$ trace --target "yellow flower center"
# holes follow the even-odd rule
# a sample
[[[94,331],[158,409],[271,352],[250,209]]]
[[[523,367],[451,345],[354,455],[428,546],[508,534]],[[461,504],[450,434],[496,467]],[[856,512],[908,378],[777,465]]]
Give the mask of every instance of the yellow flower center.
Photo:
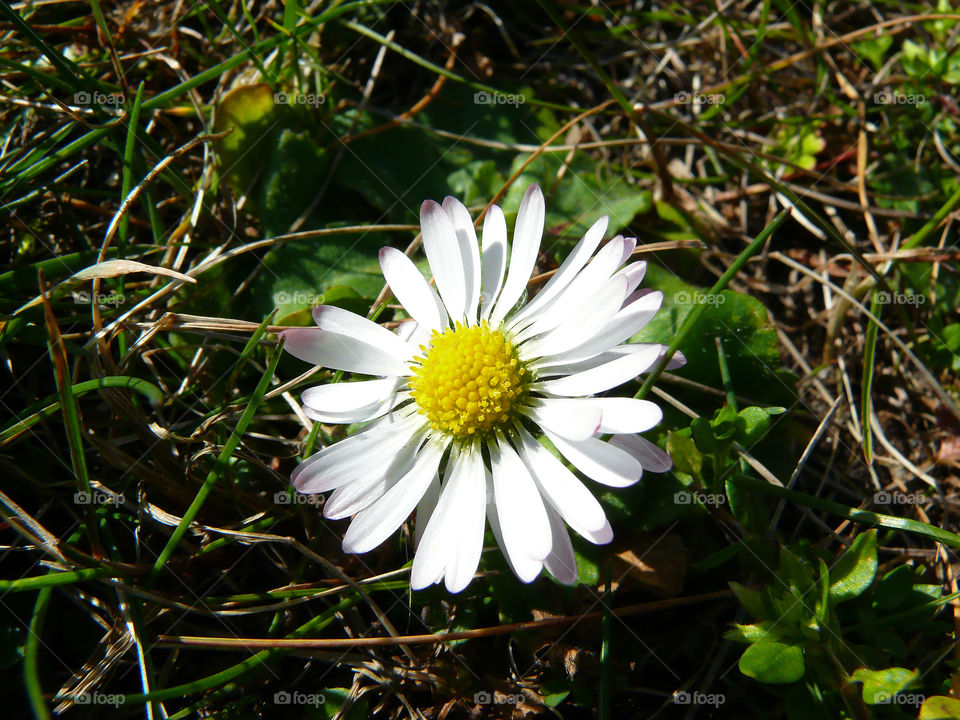
[[[465,326],[459,323],[441,333],[434,330],[429,346],[421,346],[422,356],[413,368],[409,387],[413,398],[434,429],[459,439],[484,434],[511,421],[526,393],[527,372],[518,359],[516,351],[500,331],[490,329],[485,320],[480,326]]]

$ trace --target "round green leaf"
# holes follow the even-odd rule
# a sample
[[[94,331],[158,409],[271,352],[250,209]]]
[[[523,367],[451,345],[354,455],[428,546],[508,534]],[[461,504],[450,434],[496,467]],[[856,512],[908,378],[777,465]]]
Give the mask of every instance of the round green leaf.
[[[875,577],[878,564],[877,555],[877,538],[875,529],[859,535],[837,563],[831,572],[830,598],[833,605],[859,596],[871,585]]]
[[[867,705],[886,704],[890,703],[895,695],[904,689],[919,677],[918,671],[899,667],[893,667],[881,670],[870,670],[866,668],[861,668],[852,673],[851,680],[863,682],[862,697]]]
[[[795,682],[804,675],[805,667],[802,648],[777,642],[762,641],[750,646],[741,657],[739,664],[740,671],[745,675],[764,683],[773,684],[779,684]]]

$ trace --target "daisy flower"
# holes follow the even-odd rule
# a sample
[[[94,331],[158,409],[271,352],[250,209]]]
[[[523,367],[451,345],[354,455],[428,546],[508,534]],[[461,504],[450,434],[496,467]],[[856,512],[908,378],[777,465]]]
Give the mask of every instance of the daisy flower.
[[[443,581],[450,593],[465,589],[478,567],[487,521],[512,570],[523,582],[531,582],[544,567],[561,583],[575,584],[578,570],[566,525],[594,544],[609,543],[613,533],[601,506],[578,476],[536,439],[543,434],[575,470],[596,483],[617,488],[635,484],[645,471],[664,472],[672,466],[668,454],[638,434],[658,424],[663,413],[652,401],[599,395],[651,369],[666,350],[661,344],[624,343],[648,323],[662,304],[662,293],[638,288],[646,266],[642,261],[627,264],[637,240],[616,236],[597,251],[609,222],[602,216],[588,231],[531,301],[522,303],[538,255],[545,218],[544,198],[538,185],[527,189],[518,212],[508,268],[508,233],[503,211],[494,204],[485,215],[480,246],[467,208],[455,198],[423,202],[420,215],[424,250],[435,280],[436,291],[405,254],[388,246],[380,251],[380,266],[392,292],[412,319],[393,331],[338,307],[317,306],[312,313],[317,327],[283,330],[284,348],[299,359],[329,368],[378,378],[311,387],[302,396],[304,414],[323,423],[368,423],[362,430],[317,452],[295,468],[292,485],[303,494],[331,492],[322,511],[328,519],[353,518],[342,541],[345,552],[362,554],[382,544],[416,510],[416,550],[410,584],[415,590]]]

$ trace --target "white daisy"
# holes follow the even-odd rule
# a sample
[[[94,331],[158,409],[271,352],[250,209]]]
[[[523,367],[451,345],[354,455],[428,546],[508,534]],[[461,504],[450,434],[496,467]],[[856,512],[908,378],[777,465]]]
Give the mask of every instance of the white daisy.
[[[486,518],[514,573],[528,583],[545,567],[560,583],[576,583],[577,567],[565,523],[593,544],[609,543],[613,533],[601,506],[577,476],[534,436],[543,433],[574,468],[592,481],[615,488],[636,484],[644,470],[663,473],[672,466],[668,454],[637,434],[656,426],[663,414],[653,402],[625,397],[596,397],[652,368],[666,348],[657,344],[622,344],[646,325],[660,307],[663,293],[637,289],[646,269],[643,261],[626,264],[637,242],[617,235],[595,254],[607,227],[608,217],[599,218],[535,297],[520,306],[538,255],[545,215],[542,191],[535,184],[526,191],[518,213],[508,270],[507,228],[502,210],[493,204],[484,219],[481,249],[467,208],[451,196],[441,205],[428,200],[421,207],[422,242],[436,283],[436,292],[404,253],[383,247],[379,261],[391,290],[413,320],[400,325],[396,334],[369,320],[334,306],[316,306],[313,314],[317,327],[282,331],[286,351],[312,364],[380,378],[319,386],[303,392],[304,414],[323,423],[371,422],[356,434],[324,448],[298,466],[291,477],[296,490],[305,493],[331,492],[322,512],[329,519],[353,518],[342,543],[345,552],[362,553],[378,547],[416,510],[416,550],[410,585],[418,590],[443,580],[449,592],[459,592],[472,580],[481,556]]]

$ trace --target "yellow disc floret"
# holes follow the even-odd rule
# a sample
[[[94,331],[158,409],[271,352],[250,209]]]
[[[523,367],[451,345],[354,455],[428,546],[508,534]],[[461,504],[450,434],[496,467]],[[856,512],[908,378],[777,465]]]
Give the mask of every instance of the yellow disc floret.
[[[485,321],[480,326],[465,326],[459,323],[441,333],[434,331],[428,346],[421,346],[422,356],[414,366],[409,384],[412,397],[435,430],[462,439],[485,434],[511,421],[526,393],[528,374],[518,359],[516,351],[500,330],[491,330]]]

